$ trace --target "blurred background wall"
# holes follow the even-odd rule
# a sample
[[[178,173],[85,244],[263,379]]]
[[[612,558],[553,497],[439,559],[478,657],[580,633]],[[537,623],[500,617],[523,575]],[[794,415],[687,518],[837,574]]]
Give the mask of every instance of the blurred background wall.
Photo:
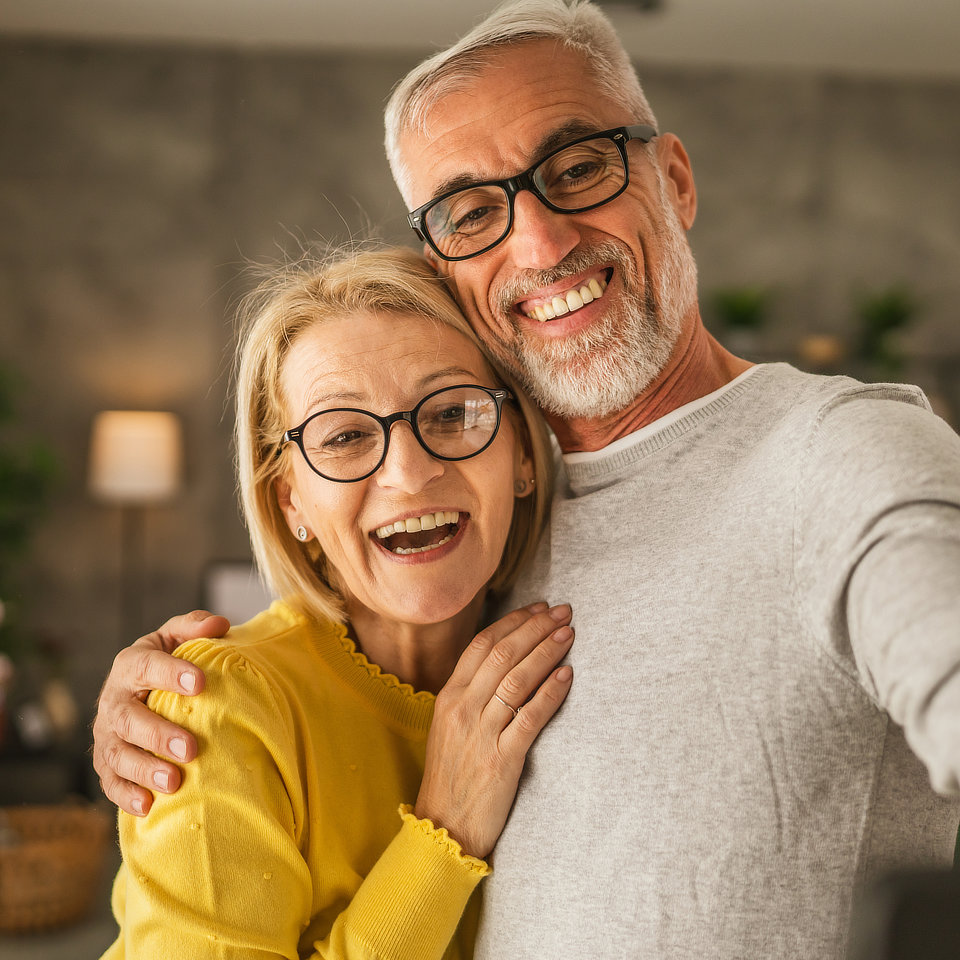
[[[144,508],[143,545],[146,578],[138,632],[201,604],[204,571],[212,561],[248,557],[246,535],[237,514],[230,446],[231,414],[232,309],[253,280],[243,275],[249,261],[275,259],[311,238],[345,239],[368,232],[368,221],[385,224],[385,234],[405,241],[400,208],[380,148],[382,100],[410,60],[337,55],[271,55],[41,42],[0,42],[0,356],[24,384],[16,398],[20,431],[45,438],[61,464],[51,500],[26,559],[24,611],[32,630],[61,648],[81,704],[89,708],[112,657],[127,637],[120,635],[120,511],[91,497],[86,487],[91,421],[100,409],[170,410],[182,419],[185,457],[182,490],[168,502]]]
[[[159,40],[17,34],[0,35],[0,364],[17,371],[16,418],[4,428],[9,439],[43,438],[61,465],[52,495],[19,566],[18,605],[34,644],[56,652],[85,719],[116,650],[134,638],[120,622],[120,511],[91,498],[86,486],[91,421],[105,409],[159,409],[180,415],[185,439],[185,477],[177,497],[144,511],[145,583],[137,633],[202,603],[205,572],[212,562],[249,556],[236,506],[230,448],[231,311],[250,283],[246,263],[274,259],[313,239],[343,240],[371,233],[405,244],[411,240],[382,152],[381,110],[392,84],[429,49],[282,49]],[[879,377],[891,371],[928,389],[948,416],[960,409],[958,386],[960,268],[960,74],[834,68],[798,63],[679,63],[638,55],[637,64],[661,126],[681,135],[691,155],[700,190],[700,211],[690,238],[699,263],[705,316],[718,335],[754,357]],[[904,321],[886,345],[894,359],[885,365],[859,351],[864,299],[890,307]]]

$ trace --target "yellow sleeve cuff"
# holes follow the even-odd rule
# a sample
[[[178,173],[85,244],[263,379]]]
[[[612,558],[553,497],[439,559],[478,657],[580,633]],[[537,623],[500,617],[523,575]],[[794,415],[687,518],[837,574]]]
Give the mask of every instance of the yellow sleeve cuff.
[[[399,809],[403,825],[401,832],[408,828],[431,840],[442,848],[467,871],[477,873],[479,880],[491,873],[491,869],[485,861],[463,852],[461,845],[449,835],[445,828],[436,828],[430,819],[418,819],[414,814],[412,805],[402,804]]]
[[[408,805],[400,807],[401,823],[400,829],[359,888],[343,918],[344,925],[331,932],[329,940],[316,945],[322,952],[324,947],[340,948],[352,955],[389,960],[441,960],[456,931],[470,896],[480,882],[491,870],[485,862],[466,854],[444,829],[437,829],[430,821],[416,818]]]

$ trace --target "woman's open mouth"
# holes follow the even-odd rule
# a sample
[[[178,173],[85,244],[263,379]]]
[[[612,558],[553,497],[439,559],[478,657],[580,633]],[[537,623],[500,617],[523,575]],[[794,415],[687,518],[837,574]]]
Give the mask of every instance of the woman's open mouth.
[[[381,547],[396,555],[406,555],[423,553],[435,550],[452,540],[461,531],[460,513],[456,511],[437,511],[414,517],[410,517],[378,528],[371,534]]]

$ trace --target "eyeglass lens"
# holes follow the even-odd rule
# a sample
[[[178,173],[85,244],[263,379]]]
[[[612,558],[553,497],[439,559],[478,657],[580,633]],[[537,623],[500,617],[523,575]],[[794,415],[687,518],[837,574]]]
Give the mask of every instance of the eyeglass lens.
[[[548,157],[533,171],[532,178],[537,190],[550,204],[563,210],[574,211],[600,204],[616,195],[624,186],[626,174],[622,156],[616,144],[608,138],[598,138],[573,144]],[[427,211],[423,226],[442,255],[454,258],[469,256],[496,243],[506,235],[510,225],[510,198],[503,186],[483,185],[464,189],[440,201]]]
[[[423,447],[432,455],[445,460],[465,459],[480,453],[494,439],[499,423],[498,405],[494,397],[477,387],[460,386],[447,389],[428,397],[414,409],[415,434]],[[373,472],[383,458],[387,437],[384,425],[371,414],[354,410],[329,410],[316,415],[304,425],[302,440],[304,453],[315,470],[325,477],[342,481],[359,479]]]

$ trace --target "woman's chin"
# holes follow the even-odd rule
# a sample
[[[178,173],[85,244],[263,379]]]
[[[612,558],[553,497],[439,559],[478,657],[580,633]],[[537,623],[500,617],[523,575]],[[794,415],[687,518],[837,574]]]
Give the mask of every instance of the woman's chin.
[[[474,596],[452,596],[448,592],[441,595],[433,596],[424,596],[416,602],[404,607],[402,618],[408,623],[426,626],[450,621],[467,614],[469,608],[473,608]],[[479,610],[479,604],[475,609]]]
[[[452,621],[460,617],[474,621],[478,618],[487,591],[485,586],[472,593],[450,587],[419,591],[408,591],[391,599],[381,596],[375,608],[365,607],[362,613],[357,610],[357,601],[351,604],[350,619],[354,621],[372,616],[379,620],[418,626],[428,626]]]

